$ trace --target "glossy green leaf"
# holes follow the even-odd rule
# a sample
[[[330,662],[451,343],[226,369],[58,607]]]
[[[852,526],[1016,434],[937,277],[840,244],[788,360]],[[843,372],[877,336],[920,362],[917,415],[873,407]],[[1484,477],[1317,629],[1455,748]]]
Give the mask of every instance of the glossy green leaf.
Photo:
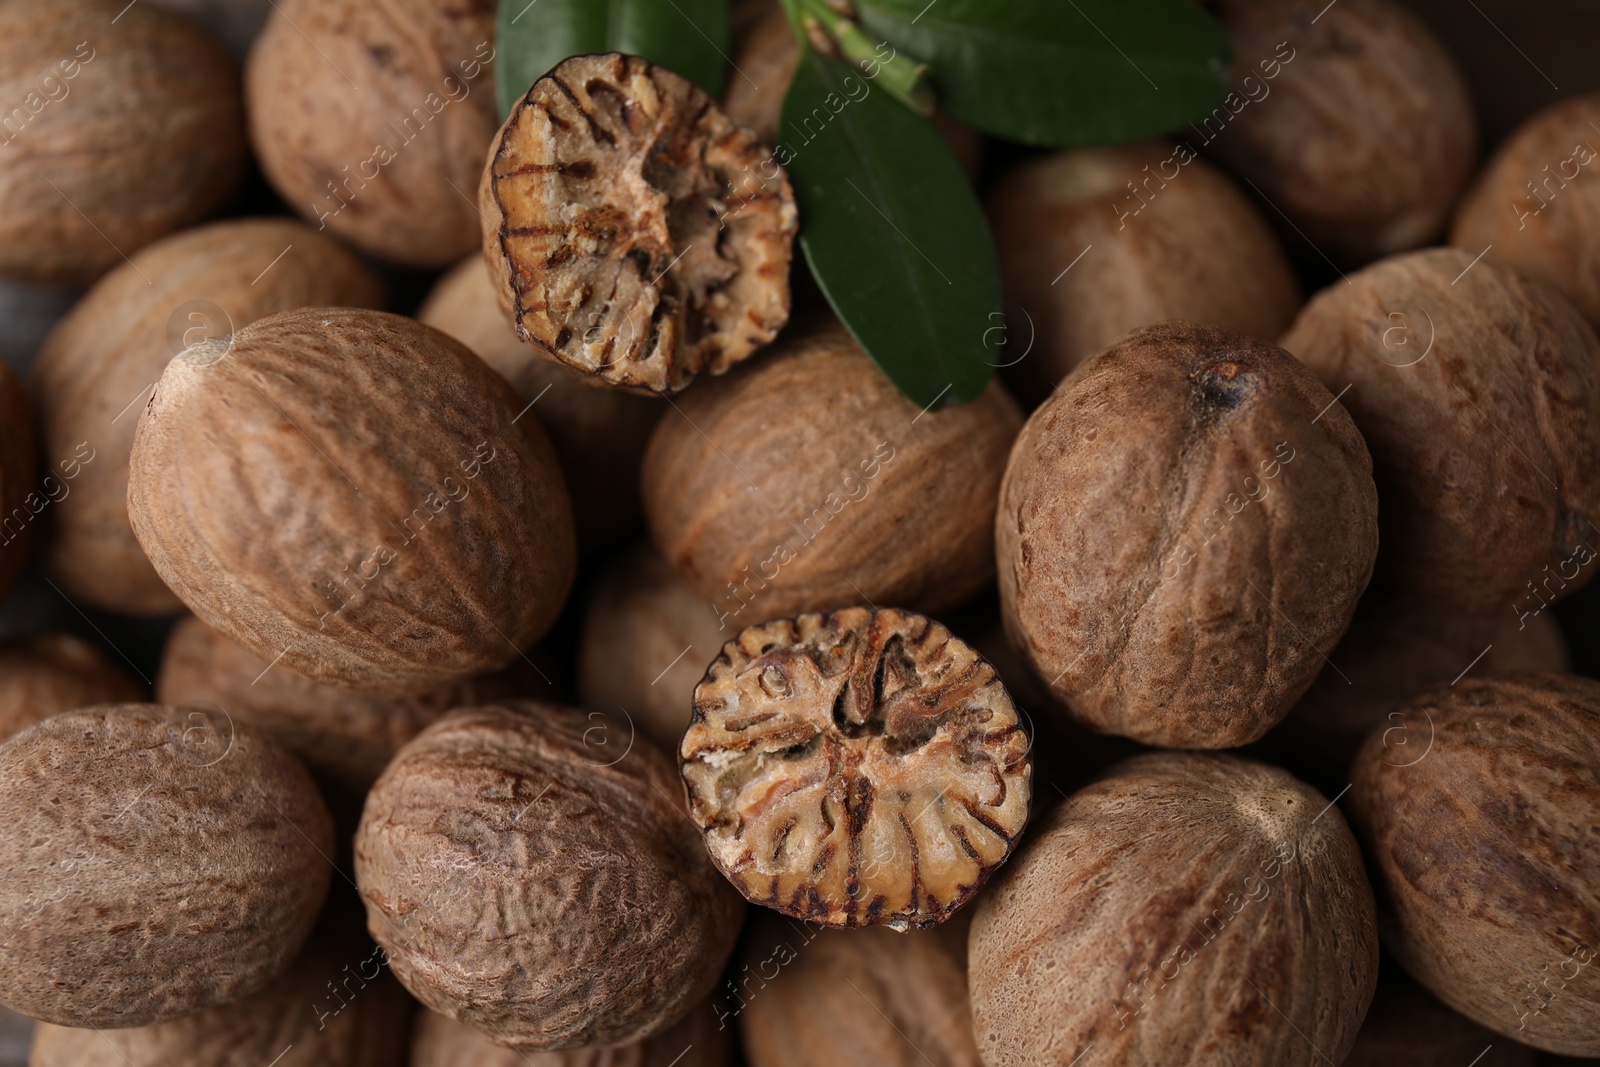
[[[496,23],[496,90],[501,116],[505,116],[539,78],[564,59],[577,54],[616,52],[642,56],[690,79],[713,96],[721,95],[729,64],[729,0],[501,0]]]
[[[980,205],[948,146],[931,123],[908,110],[857,70],[807,50],[786,97],[776,157],[793,179],[801,208],[801,244],[815,277],[838,316],[887,376],[919,406],[967,401],[981,394],[999,360],[1001,297],[996,253]]]
[[[869,33],[931,65],[940,111],[997,135],[1034,144],[1063,147],[1126,142],[1165,133],[1201,119],[1224,100],[1231,49],[1224,29],[1191,0],[857,0],[862,23]]]

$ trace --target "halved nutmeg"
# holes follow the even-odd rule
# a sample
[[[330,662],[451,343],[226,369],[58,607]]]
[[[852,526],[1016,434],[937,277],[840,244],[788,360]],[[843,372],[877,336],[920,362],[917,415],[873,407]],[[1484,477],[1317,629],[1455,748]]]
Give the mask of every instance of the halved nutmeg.
[[[703,829],[713,859],[749,901],[836,928],[881,925],[900,930],[937,924],[962,905],[1008,856],[1028,817],[1031,789],[1030,743],[1010,697],[991,666],[938,622],[906,611],[852,608],[752,626],[724,647],[695,692],[693,719],[679,750],[694,820]]]
[[[774,338],[790,313],[788,273],[798,218],[789,180],[753,132],[734,124],[710,97],[687,80],[642,58],[613,54],[571,57],[543,76],[514,108],[493,144],[480,189],[485,253],[503,305],[514,317],[519,335],[558,361],[593,376],[594,381],[644,392],[673,394],[701,373],[720,374]]]

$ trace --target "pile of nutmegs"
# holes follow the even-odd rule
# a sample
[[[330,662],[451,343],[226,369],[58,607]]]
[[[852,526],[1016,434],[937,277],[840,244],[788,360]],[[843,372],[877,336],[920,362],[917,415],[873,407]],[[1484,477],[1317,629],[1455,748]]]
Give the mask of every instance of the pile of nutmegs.
[[[804,211],[769,149],[797,46],[775,2],[738,0],[736,76],[720,103],[675,73],[622,54],[565,60],[497,122],[490,0],[284,0],[258,4],[0,0],[0,298],[14,342],[77,289],[25,374],[0,377],[0,585],[12,593],[0,663],[0,1006],[0,1065],[422,1067],[537,1064],[1260,1067],[1325,1064],[1491,1067],[1600,1055],[1600,683],[1573,674],[1554,607],[1600,567],[1600,95],[1562,98],[1482,156],[1468,89],[1446,49],[1390,0],[1214,0],[1235,46],[1234,93],[1179,140],[1044,155],[940,126],[986,195],[1011,303],[1007,367],[976,402],[927,410],[903,397],[829,313],[795,253]]]

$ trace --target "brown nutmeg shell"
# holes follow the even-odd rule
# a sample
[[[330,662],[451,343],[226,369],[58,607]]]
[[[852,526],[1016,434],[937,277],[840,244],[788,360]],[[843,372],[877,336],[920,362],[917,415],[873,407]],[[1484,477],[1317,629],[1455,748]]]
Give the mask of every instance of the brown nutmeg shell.
[[[1498,679],[1467,679],[1416,696],[1372,733],[1355,762],[1350,800],[1354,819],[1373,864],[1385,944],[1409,972],[1450,1007],[1502,1035],[1552,1053],[1600,1057],[1600,848],[1600,683],[1568,675],[1533,673]]]
[[[681,786],[667,756],[640,737],[621,756],[593,740],[585,712],[547,705],[512,704],[455,711],[402,748],[369,796],[355,847],[357,875],[372,932],[404,985],[429,1008],[487,1032],[501,1044],[527,1052],[641,1041],[670,1027],[711,991],[737,938],[744,906],[717,872],[682,807]]]
[[[842,326],[833,324],[779,341],[757,364],[692,389],[658,425],[646,453],[643,478],[646,517],[657,547],[732,630],[776,617],[870,602],[936,614],[976,596],[992,579],[993,516],[1000,477],[1020,420],[1016,405],[997,384],[971,403],[921,413],[875,366]]]
[[[64,633],[12,640],[0,646],[0,742],[32,724],[68,710],[95,705],[137,702],[147,694],[143,685],[94,646]]]
[[[246,996],[263,987],[289,967],[315,921],[329,883],[332,830],[326,809],[302,765],[269,734],[219,714],[127,703],[70,711],[34,725],[0,746],[0,819],[9,829],[0,842],[0,979],[6,1006],[58,1025],[103,1028],[138,1026],[169,1020]]]
[[[65,488],[49,511],[53,527],[47,546],[46,564],[74,601],[125,614],[161,614],[179,610],[183,603],[160,580],[139,546],[128,519],[128,468],[140,412],[169,361],[189,343],[226,336],[270,313],[308,306],[378,307],[382,301],[381,285],[359,261],[334,240],[286,218],[223,221],[183,232],[153,244],[110,272],[73,307],[46,339],[32,373],[50,476]]]
[[[532,416],[517,417],[519,406],[509,385],[460,343],[407,318],[353,309],[306,309],[267,316],[225,340],[193,346],[170,363],[140,421],[131,462],[129,512],[136,535],[159,575],[203,619],[258,654],[318,681],[387,693],[440,685],[506,664],[542,636],[560,609],[573,577],[575,550],[568,499],[552,451]]]
[[[1073,1062],[1131,1067],[1269,1067],[1313,1061],[1312,1049],[1338,1064],[1353,1043],[1377,980],[1378,948],[1372,897],[1355,839],[1324,797],[1279,769],[1227,756],[1163,753],[1130,759],[1059,806],[980,901],[971,932],[968,963],[975,1034],[987,1067]]]
[[[1002,607],[1008,636],[1079,721],[1095,729],[1169,747],[1222,748],[1254,741],[1280,720],[1311,683],[1348,624],[1371,572],[1377,542],[1376,499],[1367,452],[1347,413],[1301,364],[1275,346],[1223,328],[1171,323],[1138,331],[1081,366],[1024,426],[1007,468],[995,527]]]
[[[733,1061],[733,1031],[714,1015],[709,1005],[699,1005],[673,1027],[637,1043],[613,1047],[590,1047],[557,1051],[522,1052],[497,1043],[487,1034],[428,1010],[421,1013],[416,1025],[410,1067],[728,1067]]]

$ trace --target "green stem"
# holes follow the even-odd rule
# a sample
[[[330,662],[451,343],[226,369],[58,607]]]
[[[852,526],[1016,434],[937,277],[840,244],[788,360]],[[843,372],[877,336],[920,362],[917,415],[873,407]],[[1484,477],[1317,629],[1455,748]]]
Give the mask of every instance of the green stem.
[[[879,54],[879,47],[862,30],[853,17],[853,9],[843,0],[784,0],[791,18],[814,45],[827,45],[817,50],[845,60],[864,72],[876,68],[875,82],[880,85],[893,97],[915,112],[927,118],[935,111],[935,95],[927,77],[929,67],[894,50],[886,61]]]

